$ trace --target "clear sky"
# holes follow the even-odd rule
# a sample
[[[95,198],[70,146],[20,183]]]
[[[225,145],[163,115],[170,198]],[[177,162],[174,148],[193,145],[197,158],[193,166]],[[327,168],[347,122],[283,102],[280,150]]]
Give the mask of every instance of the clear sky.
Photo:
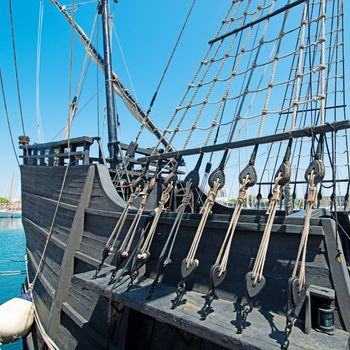
[[[161,0],[120,0],[115,6],[114,20],[115,26],[133,84],[130,82],[115,35],[113,33],[113,68],[125,85],[134,91],[141,105],[146,109],[156,87],[184,20],[192,0],[165,1]],[[71,29],[67,22],[49,0],[43,0],[44,6],[40,75],[40,105],[43,142],[63,137],[57,134],[65,125],[67,118],[69,82],[69,52]],[[173,112],[207,47],[208,40],[212,38],[231,1],[227,0],[197,0],[192,16],[157,99],[152,115],[159,125],[164,126],[168,116]],[[12,0],[15,34],[25,130],[33,142],[41,141],[38,135],[36,107],[36,77],[39,0]],[[2,70],[13,133],[16,138],[22,133],[16,91],[8,2],[4,0],[0,2],[0,66]],[[96,97],[84,108],[85,103],[96,93],[96,66],[91,62],[76,119],[72,128],[72,136],[97,136]],[[11,147],[2,100],[0,106],[0,195],[8,196],[12,172],[16,172],[13,196],[19,193],[19,172]],[[89,34],[95,13],[96,2],[81,0],[89,3],[79,7],[76,13],[76,21]],[[133,138],[136,123],[130,117],[119,103],[117,107],[122,125],[118,132],[123,142],[130,142]],[[75,36],[73,48],[73,76],[72,89],[75,90],[85,52]],[[103,122],[103,97],[101,97],[100,110],[101,119],[100,126],[101,133],[104,137],[106,129]],[[103,96],[103,77],[99,72],[99,84]],[[350,10],[349,1],[345,1],[345,14]],[[96,44],[102,52],[101,42]],[[349,26],[345,31],[348,38]],[[347,46],[346,51],[349,58],[349,50]],[[348,15],[344,23],[348,23]]]
[[[120,0],[115,9],[115,25],[137,97],[141,104],[146,109],[156,87],[191,3],[189,0],[174,1],[154,0],[150,1],[130,0]],[[40,77],[40,106],[44,141],[51,141],[65,124],[67,117],[69,82],[69,65],[70,27],[58,10],[48,0],[44,0],[44,6]],[[169,115],[174,109],[207,46],[207,41],[214,33],[227,8],[228,0],[213,3],[209,0],[198,0],[189,24],[154,108],[154,115],[163,112]],[[36,117],[36,73],[39,0],[12,0],[17,56],[26,133],[34,142],[38,141],[38,135]],[[0,65],[2,70],[13,133],[15,137],[22,134],[16,91],[10,26],[8,0],[0,1]],[[2,100],[0,106],[0,156],[1,160],[0,183],[0,195],[8,195],[12,171],[16,172],[14,194],[19,188],[19,175],[9,138]],[[97,136],[96,98],[77,117],[72,129],[72,136],[85,135]],[[95,15],[96,3],[80,6],[76,14],[76,21],[89,33]],[[115,35],[113,35],[113,64],[114,70],[130,89],[131,85],[117,44]],[[76,87],[84,55],[81,43],[75,38],[73,52],[73,91]],[[83,91],[81,106],[96,92],[96,67],[91,63],[87,81]],[[123,136],[123,141],[128,142],[133,138],[129,128],[130,120],[128,115],[127,128],[125,121],[119,133]],[[121,106],[118,106],[122,123],[126,117]],[[103,78],[100,73],[100,85]],[[66,0],[63,4],[71,3]]]

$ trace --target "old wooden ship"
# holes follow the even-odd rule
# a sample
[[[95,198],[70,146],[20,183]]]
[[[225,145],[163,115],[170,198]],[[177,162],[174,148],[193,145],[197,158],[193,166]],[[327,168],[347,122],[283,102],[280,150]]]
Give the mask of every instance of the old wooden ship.
[[[349,246],[349,185],[348,130],[350,123],[346,117],[344,54],[344,0],[233,0],[183,96],[164,129],[157,127],[157,119],[149,115],[156,95],[146,112],[112,71],[108,19],[108,0],[99,0],[98,15],[102,17],[104,52],[102,57],[65,7],[55,0],[51,0],[74,29],[93,59],[105,71],[106,107],[108,122],[108,154],[98,137],[68,137],[61,141],[42,144],[31,144],[28,137],[20,137],[23,159],[21,167],[23,223],[27,239],[28,273],[26,290],[33,298],[35,306],[35,324],[24,342],[26,349],[344,349],[349,345],[350,313]],[[134,141],[117,139],[114,93],[140,122]],[[156,137],[153,145],[139,145],[139,136],[146,130]],[[77,100],[73,100],[70,111],[73,120]]]

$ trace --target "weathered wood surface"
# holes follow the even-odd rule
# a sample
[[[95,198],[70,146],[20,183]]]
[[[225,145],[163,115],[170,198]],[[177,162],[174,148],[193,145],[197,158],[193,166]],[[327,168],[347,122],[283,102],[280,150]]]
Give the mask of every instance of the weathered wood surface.
[[[198,224],[198,214],[185,214],[172,257],[173,262],[166,271],[163,285],[156,289],[155,299],[148,303],[143,302],[148,285],[143,285],[129,293],[119,290],[113,292],[113,299],[136,310],[122,313],[120,326],[113,326],[108,318],[108,292],[104,278],[91,282],[88,277],[99,263],[103,248],[125,204],[113,189],[106,166],[99,165],[70,167],[62,195],[43,267],[34,291],[39,316],[47,330],[49,315],[58,285],[65,251],[75,232],[73,224],[88,172],[92,167],[96,170],[92,185],[91,197],[88,205],[84,205],[84,221],[80,244],[74,248],[73,278],[66,281],[65,294],[61,301],[60,321],[56,338],[60,349],[110,349],[147,348],[131,340],[133,327],[139,325],[152,328],[153,332],[148,339],[150,346],[157,348],[157,343],[169,338],[176,349],[216,349],[228,346],[224,339],[229,339],[229,348],[237,344],[245,349],[277,347],[284,327],[284,314],[286,303],[286,284],[292,270],[303,226],[303,217],[284,217],[278,213],[274,223],[264,272],[267,282],[265,290],[255,302],[255,307],[262,307],[261,312],[256,311],[249,320],[252,324],[242,336],[236,336],[234,332],[232,305],[239,306],[244,294],[243,283],[245,273],[251,268],[266,222],[265,212],[244,210],[240,219],[231,249],[227,277],[218,290],[220,300],[213,303],[214,312],[206,322],[200,322],[197,313],[204,301],[200,296],[207,291],[210,267],[214,262],[228,225],[230,213],[210,215],[198,251],[199,267],[189,282],[189,304],[169,314],[169,303],[180,276],[180,263],[186,254]],[[54,211],[56,207],[65,171],[64,167],[24,166],[22,170],[23,222],[26,233],[29,264],[29,276],[33,278],[50,228]],[[311,221],[311,227],[306,266],[307,282],[329,288],[335,287],[332,267],[328,250],[333,249],[334,239],[326,244],[324,236],[330,233],[321,226],[324,219],[315,216]],[[174,220],[174,213],[163,213],[151,249],[151,258],[147,266],[147,276],[153,278],[156,261]],[[324,335],[313,334],[308,343],[300,344],[300,348],[318,349],[318,341],[327,344],[327,339],[331,339],[342,348],[346,333],[339,332],[336,337],[329,337],[323,341]],[[266,322],[256,340],[251,333],[255,320],[260,322]],[[346,302],[348,277],[341,271],[342,265],[336,274],[343,273],[339,287],[345,290],[343,297]],[[135,213],[135,209],[130,212],[121,239],[122,239]],[[115,262],[113,256],[107,259],[106,269],[110,270]],[[341,328],[341,320],[336,310],[336,325]],[[278,328],[271,328],[268,320],[275,322]],[[215,337],[209,332],[209,328],[218,333]],[[146,211],[143,222],[152,212]],[[183,314],[189,323],[180,320]],[[158,308],[161,316],[155,318]],[[223,328],[220,322],[229,322]],[[112,321],[118,317],[113,314]],[[211,342],[207,341],[209,333]],[[189,334],[183,332],[190,330]]]
[[[223,300],[216,300],[215,305],[215,312],[211,313],[205,321],[201,321],[198,313],[203,305],[203,296],[195,292],[188,292],[185,297],[188,302],[171,311],[171,300],[175,297],[174,288],[163,284],[156,290],[152,300],[146,300],[152,280],[147,279],[127,292],[128,278],[124,282],[113,289],[112,296],[113,300],[128,306],[161,322],[169,324],[186,331],[190,330],[191,333],[229,349],[278,349],[283,341],[285,318],[261,307],[260,309],[254,309],[249,316],[249,323],[242,335],[236,334],[241,310],[239,301],[234,304]],[[320,350],[339,349],[346,349],[349,333],[342,331],[337,331],[333,337],[314,331],[307,335],[303,333],[301,329],[296,326],[292,331],[290,349],[316,349]],[[89,272],[73,277],[87,288],[109,297],[112,288],[107,286],[108,277],[92,280],[93,273]]]
[[[86,136],[81,136],[83,137],[71,138],[70,137],[69,142],[67,139],[45,143],[35,143],[30,145],[20,146],[21,149],[27,149],[25,148],[33,149],[54,148],[60,147],[62,146],[67,147],[68,145],[68,141],[71,146],[89,144],[93,144],[95,138]]]
[[[61,309],[63,301],[66,300],[70,286],[70,282],[74,272],[74,256],[79,247],[84,229],[84,212],[89,202],[92,190],[93,182],[95,171],[95,167],[90,167],[86,179],[82,192],[78,207],[74,217],[69,237],[62,261],[59,275],[57,288],[55,292],[49,316],[48,327],[48,332],[53,339],[56,340],[60,319]]]

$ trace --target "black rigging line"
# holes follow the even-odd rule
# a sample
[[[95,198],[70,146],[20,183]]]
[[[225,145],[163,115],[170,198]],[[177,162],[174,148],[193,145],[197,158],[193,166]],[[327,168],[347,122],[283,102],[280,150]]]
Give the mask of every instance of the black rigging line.
[[[15,71],[16,79],[16,83],[18,100],[20,113],[23,135],[25,135],[25,131],[23,114],[20,90],[19,79],[17,61],[16,48],[15,44],[14,27],[13,19],[12,6],[11,0],[8,0],[11,26],[12,43],[14,60]]]
[[[346,87],[345,82],[346,73],[345,70],[345,64],[344,59],[345,55],[344,42],[344,14],[343,1],[341,1],[341,6],[339,10],[339,0],[338,2],[338,13],[340,13],[341,23],[341,40],[342,46],[341,44],[342,49],[341,53],[342,59],[342,70],[343,78],[342,82],[343,96],[343,106],[344,120],[346,117],[346,112],[345,107],[346,109],[345,90]],[[349,152],[347,152],[348,167],[349,175],[349,180],[350,178],[350,167],[349,156]],[[349,150],[348,145],[348,140],[347,129],[346,131],[346,149]],[[338,26],[340,25],[338,22]]]
[[[97,91],[96,102],[97,120],[97,123],[98,137],[100,137],[100,103],[99,84],[99,68],[97,64],[96,66],[96,87]],[[99,22],[96,29],[96,43],[97,51],[99,48]],[[114,2],[113,7],[115,4]]]
[[[235,121],[231,125],[227,142],[231,142],[233,138],[236,128],[240,119],[240,114],[247,94],[243,94],[241,99],[238,100],[237,103],[235,110]],[[255,44],[257,39],[258,33],[259,35],[260,23],[257,27],[255,34],[253,43],[253,47],[255,47]],[[241,94],[245,91],[244,88],[244,84],[246,83],[247,75],[244,75],[244,79],[242,83],[240,94]],[[248,82],[245,87],[246,87],[247,89],[250,84],[251,78],[254,72],[254,68],[250,72],[249,79],[248,77]],[[247,65],[247,68],[253,56],[253,51],[251,51]],[[261,48],[261,45],[260,45],[255,56],[256,60],[258,56]],[[240,37],[240,42],[241,40],[243,31],[240,31],[241,36]],[[237,50],[235,59],[237,58],[238,48],[237,46]],[[266,0],[265,0],[263,6],[267,5],[266,4]],[[261,16],[264,17],[262,11]],[[241,28],[245,27],[245,25],[244,24]],[[248,17],[245,17],[245,21],[246,19]]]
[[[148,111],[147,109],[147,114],[149,114],[156,98],[158,92],[162,84],[168,69],[174,56],[176,50],[180,41],[186,26],[191,15],[193,9],[196,2],[196,0],[193,0],[191,6],[187,15],[184,23],[182,27],[179,35],[176,42],[163,73],[157,87],[152,99]]]
[[[175,54],[177,48],[187,24],[190,17],[193,9],[196,2],[196,0],[193,0],[191,6],[185,19],[184,23],[178,36],[176,42],[163,72],[160,80],[154,93],[149,106],[146,113],[146,120],[149,115],[150,114],[158,93],[164,80],[166,74]],[[141,132],[144,126],[144,123],[142,123],[140,128]],[[136,143],[140,133],[140,131],[136,138]]]
[[[24,122],[22,106],[21,94],[19,86],[18,70],[17,65],[17,58],[15,40],[15,33],[13,21],[11,0],[9,0],[10,19],[11,25],[12,44],[13,52],[13,59],[15,67],[16,78],[17,94],[18,99],[19,111],[21,118],[21,120],[23,135],[25,135],[24,126]]]
[[[2,75],[1,71],[1,67],[0,69],[0,76],[1,88],[3,97],[3,101],[4,105],[8,128],[11,140],[12,146],[14,153],[18,166],[20,166],[20,165],[16,151],[16,147],[15,146],[12,132],[11,127],[8,111],[6,99],[5,92]]]
[[[271,143],[262,172],[261,179],[263,179],[263,177],[267,168],[268,161],[269,161],[273,146],[273,143]],[[285,89],[281,110],[283,110],[285,106],[287,100],[287,96],[289,89],[291,85],[289,84],[288,84]],[[279,113],[279,115],[277,123],[275,130],[276,134],[280,125],[282,116],[282,113]],[[290,97],[292,97],[294,92],[295,84],[295,79],[293,82],[292,89],[290,93]],[[273,179],[275,174],[273,174],[270,183],[270,192],[272,196],[272,185]],[[296,55],[293,55],[293,57],[291,67],[293,67],[295,63],[296,57]],[[287,122],[288,118],[285,118],[283,129],[285,130],[287,125]],[[289,75],[288,80],[291,80],[293,70],[291,68]],[[299,29],[298,37],[299,39],[301,31],[301,27],[300,26]],[[297,41],[295,45],[295,50],[297,49],[299,40],[298,42],[298,39]],[[281,144],[277,153],[279,154],[280,152]],[[286,17],[288,13],[288,11],[286,11],[285,16]],[[259,186],[259,193],[260,191],[260,184]],[[287,115],[291,113],[289,111]],[[274,166],[276,167],[277,162]]]
[[[305,52],[303,67],[304,71],[306,65],[307,57],[309,58],[309,62],[310,70],[313,66],[316,58],[317,50],[317,46],[315,46],[312,53],[310,44],[311,42],[311,34],[310,29],[311,31],[310,25],[308,25],[308,52]],[[296,195],[297,184],[296,183],[298,176],[302,150],[303,146],[303,139],[301,139],[299,148],[297,164],[294,178],[295,180],[292,197],[295,199]],[[315,3],[312,3],[311,8],[311,12],[309,7],[307,11],[308,19],[309,23],[313,15],[314,11]],[[305,96],[312,96],[312,78],[310,75],[309,80],[308,89]],[[306,124],[307,118],[307,113],[309,101],[304,108],[305,109],[304,118],[304,125]],[[310,157],[310,162],[312,161],[313,155],[313,151],[314,143],[312,142],[311,148],[312,146]],[[292,161],[294,160],[297,144],[295,144],[292,157]],[[313,110],[316,114],[317,108],[317,104],[313,109],[311,101],[311,113]],[[318,32],[319,22],[317,22],[316,32]],[[299,125],[301,126],[302,118]],[[302,83],[304,79],[302,76]],[[320,13],[320,7],[319,9],[319,15]]]
[[[263,21],[275,16],[288,10],[306,1],[304,0],[296,0],[296,1],[285,6],[256,20],[251,22],[231,31],[213,39],[209,41],[209,45],[215,42],[223,39],[227,37],[245,29],[253,26]]]
[[[213,144],[216,144],[219,136],[221,125],[225,110],[227,101],[227,99],[225,99],[222,110],[219,123]],[[240,36],[239,37],[235,54],[232,66],[232,71],[236,65],[239,50],[241,43],[243,32],[240,32]],[[209,162],[210,164],[212,162],[213,154],[214,154],[213,151],[210,155]],[[244,24],[246,20],[246,16],[243,21],[243,25]],[[231,123],[231,127],[232,129],[232,125]]]
[[[69,142],[70,138],[71,126],[71,119],[70,114],[74,114],[74,110],[77,106],[76,105],[76,101],[77,97],[72,98],[72,90],[73,68],[73,50],[74,30],[74,26],[73,24],[71,28],[70,39],[69,60],[69,80],[68,101],[68,114],[67,131],[68,147],[70,146]],[[74,16],[75,12],[74,7],[74,0],[72,0],[71,4],[72,6],[72,20],[74,24]]]
[[[344,119],[346,119],[345,90],[345,76],[344,47],[344,16],[343,1],[341,1],[341,6],[339,0],[338,3],[338,13],[341,13],[340,14],[338,18],[338,26],[340,25],[339,20],[340,17],[341,23],[341,39],[342,47],[341,51],[342,63],[342,73],[343,77],[342,81],[343,99],[343,113]],[[348,176],[349,182],[347,188],[346,194],[345,196],[349,199],[350,183],[350,165],[349,152],[348,133],[346,129],[345,132],[345,140],[346,152],[348,168]],[[347,210],[348,203],[348,199],[347,198],[344,204],[344,210]]]

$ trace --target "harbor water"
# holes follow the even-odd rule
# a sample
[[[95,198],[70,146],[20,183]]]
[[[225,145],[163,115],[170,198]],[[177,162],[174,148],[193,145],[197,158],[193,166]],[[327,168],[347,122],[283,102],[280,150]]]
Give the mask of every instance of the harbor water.
[[[1,304],[14,297],[20,294],[21,290],[21,286],[25,278],[25,237],[24,232],[20,218],[13,219],[9,218],[0,218],[0,304]],[[0,345],[1,350],[22,350],[22,341],[20,340],[8,345]]]

